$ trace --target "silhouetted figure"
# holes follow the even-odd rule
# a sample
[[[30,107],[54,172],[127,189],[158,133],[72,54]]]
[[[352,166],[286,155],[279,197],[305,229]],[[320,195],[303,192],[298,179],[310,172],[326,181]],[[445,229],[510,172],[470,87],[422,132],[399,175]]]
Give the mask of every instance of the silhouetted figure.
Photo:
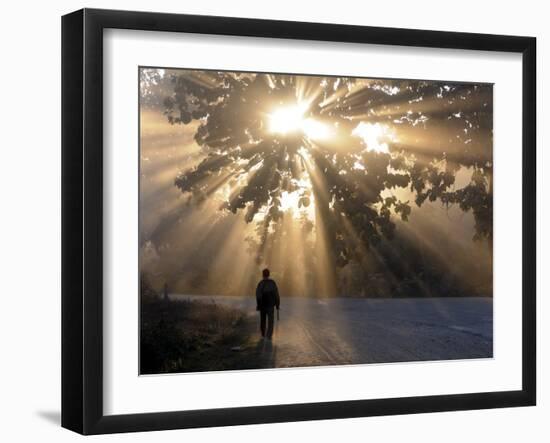
[[[274,326],[274,309],[280,310],[280,299],[278,289],[275,281],[269,278],[270,274],[269,268],[262,271],[263,279],[258,283],[256,291],[257,309],[260,313],[260,324],[262,337],[272,338]],[[267,322],[267,331],[266,328],[266,320]]]

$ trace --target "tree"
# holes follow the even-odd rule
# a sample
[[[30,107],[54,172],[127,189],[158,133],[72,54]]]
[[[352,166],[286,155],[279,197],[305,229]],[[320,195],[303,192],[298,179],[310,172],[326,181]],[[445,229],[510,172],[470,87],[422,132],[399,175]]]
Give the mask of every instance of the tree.
[[[277,231],[283,216],[282,206],[285,195],[296,195],[299,208],[315,207],[313,223],[319,239],[323,237],[332,266],[341,268],[351,261],[360,262],[370,248],[377,245],[382,238],[392,239],[395,229],[392,213],[407,221],[412,209],[411,203],[393,195],[393,189],[409,189],[414,195],[414,202],[418,208],[426,201],[440,201],[447,205],[458,205],[464,211],[472,211],[476,221],[475,239],[492,240],[492,85],[427,81],[366,79],[196,71],[175,71],[167,76],[173,88],[164,101],[164,111],[170,123],[187,125],[194,121],[199,122],[194,138],[205,154],[204,161],[175,178],[175,185],[198,202],[208,198],[223,186],[229,184],[233,190],[220,209],[243,214],[247,223],[256,222],[259,242],[253,245],[260,262],[270,234]],[[455,188],[456,175],[461,169],[471,174],[470,183],[460,189]],[[313,221],[302,218],[304,225]]]

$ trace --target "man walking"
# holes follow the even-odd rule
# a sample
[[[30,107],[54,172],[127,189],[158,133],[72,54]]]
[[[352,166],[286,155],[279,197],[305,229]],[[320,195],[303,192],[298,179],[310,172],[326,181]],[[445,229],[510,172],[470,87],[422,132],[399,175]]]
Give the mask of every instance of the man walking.
[[[273,334],[274,324],[274,307],[278,311],[280,307],[280,299],[278,289],[275,281],[269,278],[270,274],[269,268],[262,271],[263,279],[258,283],[256,291],[257,309],[260,313],[260,318],[261,336],[271,340]],[[267,331],[266,328],[266,321],[267,323]]]

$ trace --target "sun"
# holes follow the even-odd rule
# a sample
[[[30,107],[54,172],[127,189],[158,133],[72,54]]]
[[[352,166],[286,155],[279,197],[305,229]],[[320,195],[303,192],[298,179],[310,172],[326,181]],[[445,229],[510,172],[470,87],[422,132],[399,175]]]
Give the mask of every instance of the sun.
[[[312,118],[308,118],[304,117],[308,109],[307,103],[296,103],[296,104],[279,108],[269,115],[269,131],[276,134],[285,135],[300,133],[304,134],[309,138],[313,140],[325,139],[331,136],[333,131],[330,125],[321,122]]]
[[[306,104],[298,103],[298,104],[282,107],[275,110],[269,117],[270,131],[274,133],[283,134],[287,134],[300,131],[304,117],[303,117],[308,108]]]

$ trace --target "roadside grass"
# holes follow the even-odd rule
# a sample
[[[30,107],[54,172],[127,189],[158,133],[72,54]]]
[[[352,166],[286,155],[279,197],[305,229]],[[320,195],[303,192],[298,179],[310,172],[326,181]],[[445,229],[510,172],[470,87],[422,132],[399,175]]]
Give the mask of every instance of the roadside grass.
[[[141,306],[140,339],[140,374],[151,374],[206,371],[256,368],[260,366],[259,356],[253,346],[257,325],[256,319],[239,310],[217,304],[213,301],[183,300],[164,300],[155,299],[142,300]]]

